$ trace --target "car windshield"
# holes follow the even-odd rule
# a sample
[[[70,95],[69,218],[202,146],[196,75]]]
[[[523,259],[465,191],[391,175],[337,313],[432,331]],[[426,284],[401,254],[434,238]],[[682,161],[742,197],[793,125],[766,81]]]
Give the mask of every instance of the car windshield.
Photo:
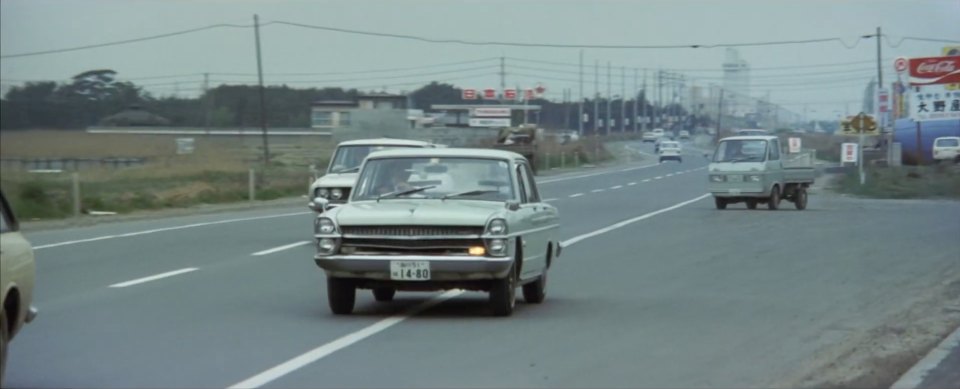
[[[379,158],[368,161],[358,179],[352,201],[404,198],[426,198],[430,199],[459,198],[475,200],[504,201],[514,198],[514,190],[508,161],[496,159],[454,157],[426,158],[415,158]],[[425,189],[404,193],[419,188]]]
[[[663,144],[662,142],[661,148],[666,149],[675,149],[680,147],[678,143],[674,142],[664,142]]]
[[[766,150],[767,140],[724,140],[718,146],[714,158],[714,162],[743,162],[747,161],[756,162],[763,161]]]
[[[338,147],[330,164],[329,173],[356,172],[366,157],[373,152],[383,150],[403,148],[413,148],[416,146],[382,145],[358,145],[354,146],[342,146]]]

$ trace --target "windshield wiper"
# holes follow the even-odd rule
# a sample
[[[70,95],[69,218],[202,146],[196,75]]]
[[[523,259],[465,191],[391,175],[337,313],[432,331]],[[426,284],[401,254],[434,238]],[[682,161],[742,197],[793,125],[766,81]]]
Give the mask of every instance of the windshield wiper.
[[[344,173],[355,172],[360,170],[360,166],[354,166],[356,167],[347,168],[338,170],[333,173]]]
[[[743,162],[748,161],[759,158],[757,157],[753,156],[751,157],[739,158],[728,161],[731,163]]]
[[[377,201],[386,198],[397,197],[401,196],[415,193],[430,189],[437,187],[437,185],[429,185],[427,186],[418,187],[406,190],[388,193],[378,196]]]
[[[452,194],[444,195],[440,200],[445,200],[449,198],[459,197],[466,196],[474,196],[493,193],[497,193],[500,191],[494,190],[473,190],[469,191]]]

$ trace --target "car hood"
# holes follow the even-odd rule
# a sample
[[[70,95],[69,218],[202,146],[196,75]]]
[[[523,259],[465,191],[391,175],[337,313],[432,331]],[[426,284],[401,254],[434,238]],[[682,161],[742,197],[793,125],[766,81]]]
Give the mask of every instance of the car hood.
[[[730,162],[714,162],[709,165],[708,171],[711,173],[721,173],[732,172],[736,173],[749,172],[761,172],[764,168],[764,162],[738,162],[734,163]]]
[[[358,177],[359,173],[332,173],[320,177],[312,183],[311,188],[317,188],[321,187],[328,188],[344,188],[353,187]]]
[[[336,222],[341,225],[426,225],[471,226],[484,226],[488,220],[496,214],[501,213],[505,210],[504,203],[498,202],[467,200],[404,200],[390,199],[377,202],[373,201],[351,202],[332,211]]]

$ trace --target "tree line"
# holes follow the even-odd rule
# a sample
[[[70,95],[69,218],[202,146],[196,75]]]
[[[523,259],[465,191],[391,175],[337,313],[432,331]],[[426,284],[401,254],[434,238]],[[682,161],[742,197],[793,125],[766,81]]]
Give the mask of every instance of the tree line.
[[[133,82],[117,80],[117,72],[107,69],[86,71],[75,76],[68,82],[33,82],[11,88],[0,100],[0,129],[81,129],[91,126],[110,124],[107,118],[132,108],[164,118],[163,125],[191,127],[258,127],[260,123],[258,87],[249,85],[221,85],[207,90],[197,97],[154,96]],[[267,125],[271,127],[310,127],[310,103],[321,100],[352,100],[361,94],[373,92],[335,87],[317,88],[293,88],[286,86],[268,86],[264,92]],[[535,99],[528,103],[543,107],[538,117],[531,115],[531,120],[537,120],[542,127],[558,129],[577,129],[580,118],[577,102],[556,102],[544,99]],[[433,82],[407,94],[411,107],[427,111],[435,104],[481,103],[479,101],[468,102],[461,99],[461,89],[449,84]],[[621,105],[625,110],[624,115],[629,118],[653,112],[653,106],[642,95],[638,97],[638,112],[633,111],[633,99],[611,101],[610,117],[616,120],[618,130]],[[712,120],[705,115],[690,115],[679,105],[664,107],[664,111],[685,118],[682,127],[709,126]],[[584,112],[590,121],[596,118],[593,101],[589,100],[584,103]],[[606,101],[602,100],[599,105],[599,118],[606,117]],[[583,126],[589,134],[594,125],[592,121]]]

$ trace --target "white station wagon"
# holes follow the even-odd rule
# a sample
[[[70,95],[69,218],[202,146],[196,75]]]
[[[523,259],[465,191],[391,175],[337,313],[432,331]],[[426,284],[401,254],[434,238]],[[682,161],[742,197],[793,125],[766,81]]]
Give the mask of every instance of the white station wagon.
[[[496,316],[510,315],[514,309],[516,288],[522,287],[524,299],[530,304],[544,301],[548,270],[561,252],[558,209],[541,200],[529,162],[519,154],[501,150],[454,148],[381,150],[369,155],[362,166],[354,191],[346,204],[330,209],[327,199],[315,198],[309,205],[319,213],[315,221],[316,264],[326,272],[329,306],[334,314],[349,314],[354,310],[356,289],[371,289],[376,301],[391,301],[397,291],[426,291],[460,289],[489,292],[489,306]]]

